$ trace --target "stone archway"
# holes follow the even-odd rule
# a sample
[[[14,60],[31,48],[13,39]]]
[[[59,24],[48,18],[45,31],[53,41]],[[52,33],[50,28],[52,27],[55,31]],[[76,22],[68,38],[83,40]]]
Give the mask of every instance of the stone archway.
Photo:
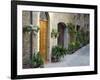
[[[61,22],[59,23],[58,24],[58,30],[59,34],[58,41],[58,45],[59,45],[66,48],[68,47],[68,40],[69,42],[68,37],[68,30],[65,23]]]

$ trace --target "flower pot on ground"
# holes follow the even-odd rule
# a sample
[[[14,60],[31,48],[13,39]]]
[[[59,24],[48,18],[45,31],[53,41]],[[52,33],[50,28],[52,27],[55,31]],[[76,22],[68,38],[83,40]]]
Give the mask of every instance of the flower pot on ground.
[[[44,62],[39,52],[35,53],[34,53],[32,57],[32,67],[35,68],[40,68],[38,67],[42,68],[44,66]]]
[[[61,46],[54,46],[52,49],[52,55],[51,60],[52,62],[56,62],[60,61],[61,57],[65,57],[64,56],[66,53],[67,52],[66,49]]]

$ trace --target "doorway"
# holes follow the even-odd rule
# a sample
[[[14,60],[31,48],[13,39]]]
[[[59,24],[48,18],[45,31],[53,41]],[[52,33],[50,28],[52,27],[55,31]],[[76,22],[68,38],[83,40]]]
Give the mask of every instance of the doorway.
[[[48,35],[48,13],[46,12],[40,12],[40,22],[39,20],[40,26],[40,43],[39,41],[40,45],[40,53],[42,57],[43,58],[45,63],[47,62],[47,49],[48,43],[47,45]]]
[[[65,41],[67,37],[66,36],[67,32],[66,34],[66,27],[65,23],[61,22],[59,23],[58,24],[58,33],[59,31],[58,44],[60,46],[65,47],[65,42],[67,41]]]

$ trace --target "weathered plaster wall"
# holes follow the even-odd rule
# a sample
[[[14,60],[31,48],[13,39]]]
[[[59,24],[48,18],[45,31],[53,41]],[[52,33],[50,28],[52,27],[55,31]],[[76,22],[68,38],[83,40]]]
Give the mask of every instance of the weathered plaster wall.
[[[30,58],[30,32],[26,33],[23,33],[23,63],[24,67],[23,65],[24,68],[29,68]],[[23,11],[22,16],[22,21],[23,19],[22,24],[23,28],[24,27],[28,25],[39,26],[39,12],[32,12],[32,16],[30,16],[30,11]],[[32,42],[34,43],[32,43],[33,47],[32,52],[34,52],[31,54],[35,54],[34,53],[35,52],[39,51],[39,33],[36,35],[35,36],[33,32]],[[29,18],[32,18],[32,25],[31,23],[31,19]]]
[[[72,14],[62,13],[53,13],[51,12],[49,13],[50,17],[50,31],[51,33],[52,29],[57,29],[58,31],[58,23],[62,22],[66,24],[66,28],[67,27],[67,23],[73,22],[72,17],[73,19],[73,15]],[[51,38],[50,41],[50,45],[51,43],[50,47],[52,50],[52,46],[57,45],[57,38],[55,39]],[[65,45],[68,45],[68,41],[69,41],[68,37],[65,38],[67,38],[65,43],[67,44]],[[66,35],[68,32],[67,30],[67,32]],[[50,36],[51,36],[51,35],[50,34]],[[68,35],[67,34],[67,36],[68,36]],[[51,50],[50,49],[50,51],[51,51]]]
[[[58,45],[57,44],[57,40],[59,39],[55,38],[57,39],[51,38],[51,35],[52,29],[57,29],[58,31],[58,23],[62,22],[66,24],[67,27],[67,23],[72,22],[73,22],[73,18],[72,20],[73,16],[72,14],[60,13],[55,13],[49,12],[50,20],[50,25],[49,23],[50,28],[50,32],[49,37],[50,41],[50,45],[49,48],[50,46],[49,51],[49,56],[51,56],[52,46]],[[66,46],[64,47],[68,47],[69,37],[68,30],[66,27],[67,31],[66,29],[67,34],[66,32],[67,35],[63,36],[67,39],[63,39],[67,41],[65,42],[64,42]],[[51,57],[49,57],[49,60],[51,60]]]
[[[80,25],[80,29],[84,28],[86,31],[89,30],[89,25],[90,19],[89,14],[74,14],[75,18],[74,16],[74,24],[76,25]]]
[[[28,11],[23,11],[22,14],[22,26],[25,27],[25,26],[30,24],[30,12]]]
[[[23,68],[26,68],[30,66],[28,65],[30,60],[30,33],[23,33],[23,58],[22,56],[23,62]],[[30,24],[30,12],[26,11],[23,11],[22,14],[22,27],[26,27],[25,26]]]
[[[52,30],[53,29],[57,29],[58,31],[58,23],[61,22],[65,23],[67,27],[67,23],[73,23],[76,27],[76,25],[80,25],[80,29],[83,28],[84,28],[85,31],[89,30],[89,15],[88,14],[84,14],[70,13],[55,13],[49,12],[50,20],[50,34]],[[49,37],[50,41],[50,48],[49,52],[50,50],[49,55],[51,54],[52,45],[53,46],[57,45],[57,39],[55,39],[51,38],[51,34],[49,35],[50,39]],[[64,35],[66,39],[65,39],[64,43],[66,46],[67,48],[68,46],[69,41],[70,43],[70,37],[68,32],[68,28],[66,31],[66,34],[68,35]],[[85,18],[83,17],[86,16]],[[86,26],[87,24],[87,28]]]
[[[34,35],[33,33],[33,55],[34,53],[34,52],[38,52],[39,50],[39,33],[38,31],[37,35]],[[32,12],[32,25],[35,26],[39,26],[39,12]]]

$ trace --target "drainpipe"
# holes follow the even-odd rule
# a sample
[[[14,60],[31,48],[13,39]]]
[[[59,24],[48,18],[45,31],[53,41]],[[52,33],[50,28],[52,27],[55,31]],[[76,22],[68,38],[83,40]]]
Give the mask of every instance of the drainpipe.
[[[33,47],[33,31],[31,31],[30,34],[30,60],[31,62],[30,66],[32,69],[32,59]],[[30,13],[30,24],[32,24],[32,10]]]

